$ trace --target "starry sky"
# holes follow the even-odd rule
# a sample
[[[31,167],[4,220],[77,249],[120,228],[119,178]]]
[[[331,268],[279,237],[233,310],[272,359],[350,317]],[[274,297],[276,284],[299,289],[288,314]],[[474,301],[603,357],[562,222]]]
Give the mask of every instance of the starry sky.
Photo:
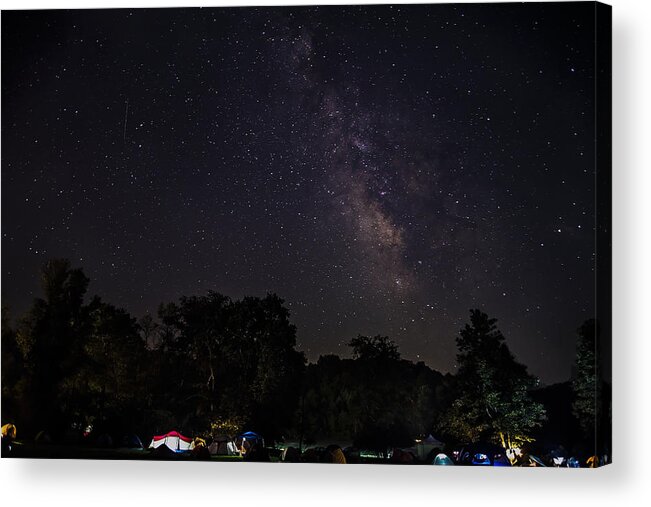
[[[496,317],[512,351],[545,384],[569,379],[579,324],[595,314],[594,6],[590,3],[539,4],[44,11],[2,12],[2,302],[16,318],[40,295],[38,269],[50,257],[67,257],[91,278],[90,292],[139,316],[156,312],[159,303],[214,290],[236,298],[273,292],[284,298],[298,329],[298,346],[312,362],[324,353],[349,354],[346,342],[358,334],[387,335],[397,342],[404,357],[444,372],[455,372],[456,336],[474,307]]]

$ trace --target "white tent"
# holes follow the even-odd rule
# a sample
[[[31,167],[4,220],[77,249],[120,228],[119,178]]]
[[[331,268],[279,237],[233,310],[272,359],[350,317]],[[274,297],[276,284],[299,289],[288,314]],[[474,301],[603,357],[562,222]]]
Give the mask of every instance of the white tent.
[[[153,437],[151,442],[149,448],[157,448],[163,445],[174,451],[186,451],[194,449],[194,443],[192,439],[188,437],[186,437],[175,431],[172,431],[163,435]]]
[[[430,434],[427,438],[416,442],[415,449],[417,458],[421,460],[425,460],[433,449],[437,449],[442,450],[444,447],[444,443],[438,440]]]

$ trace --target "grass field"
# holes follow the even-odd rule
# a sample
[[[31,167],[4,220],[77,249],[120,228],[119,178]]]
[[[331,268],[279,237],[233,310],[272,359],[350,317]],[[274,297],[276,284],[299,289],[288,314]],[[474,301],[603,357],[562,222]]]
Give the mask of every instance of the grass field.
[[[67,445],[45,444],[38,445],[31,443],[14,441],[10,452],[3,451],[2,457],[60,459],[95,459],[118,460],[154,460],[161,459],[154,457],[149,449],[143,449],[114,448],[109,449]],[[239,456],[211,456],[210,461],[223,462],[240,462],[244,460]],[[193,461],[189,453],[179,453],[165,460],[186,461]]]
[[[54,444],[35,444],[31,442],[13,441],[10,453],[3,448],[2,458],[64,459],[124,460],[167,461],[198,461],[188,452],[184,452],[162,457],[154,455],[150,449],[106,448],[97,448],[81,446]],[[210,459],[200,460],[206,462],[245,462],[241,456],[211,456]],[[389,460],[372,457],[360,457],[355,463],[376,464],[388,464]],[[278,452],[269,457],[271,462],[281,462]]]

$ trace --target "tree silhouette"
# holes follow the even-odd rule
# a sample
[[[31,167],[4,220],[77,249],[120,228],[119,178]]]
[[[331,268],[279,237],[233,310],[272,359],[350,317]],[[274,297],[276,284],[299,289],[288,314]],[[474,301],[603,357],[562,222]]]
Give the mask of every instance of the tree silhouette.
[[[470,310],[470,324],[465,325],[456,340],[459,351],[457,358],[459,368],[456,377],[457,396],[441,423],[443,429],[461,441],[490,440],[510,449],[532,439],[529,433],[544,421],[545,413],[542,405],[531,400],[528,391],[537,385],[536,379],[527,373],[526,367],[515,360],[496,325],[497,320],[490,318],[479,310]]]
[[[161,369],[166,371],[165,381],[158,384],[159,407],[167,405],[181,423],[202,431],[234,421],[240,421],[255,426],[258,431],[266,430],[268,438],[278,437],[289,424],[297,403],[300,381],[305,361],[303,354],[296,351],[296,330],[289,320],[289,313],[278,296],[269,294],[264,298],[248,297],[236,302],[214,291],[205,296],[182,297],[177,304],[162,305],[158,313],[162,323],[160,334]],[[155,378],[162,378],[160,371],[155,374]]]
[[[80,393],[81,387],[64,381],[76,374],[84,360],[84,337],[87,332],[87,311],[82,302],[90,280],[78,269],[72,269],[67,259],[52,259],[45,264],[41,272],[41,283],[45,297],[36,299],[27,315],[19,324],[16,338],[23,357],[26,377],[24,395],[31,414],[26,418],[29,424],[47,424],[51,432],[63,432],[73,417],[75,399]]]
[[[394,446],[411,446],[415,437],[425,435],[431,431],[436,412],[439,407],[436,393],[442,382],[442,375],[433,371],[422,363],[415,364],[410,361],[400,359],[397,345],[386,337],[371,338],[359,336],[350,341],[354,359],[342,359],[335,355],[321,356],[317,362],[308,366],[304,384],[305,388],[300,412],[297,418],[301,425],[300,432],[309,441],[328,438],[336,440],[352,439],[355,445],[383,452]]]
[[[592,444],[597,437],[597,426],[602,416],[602,384],[600,380],[598,361],[598,343],[599,327],[596,319],[591,319],[584,322],[578,330],[578,337],[575,361],[574,365],[575,375],[572,381],[572,387],[574,395],[572,410],[585,436],[585,440]]]
[[[261,432],[268,441],[293,433],[303,441],[330,439],[351,440],[358,446],[383,451],[393,446],[409,446],[417,436],[425,436],[436,427],[458,441],[490,440],[510,448],[531,439],[532,432],[545,418],[544,406],[531,400],[530,392],[538,383],[512,355],[495,321],[479,310],[470,311],[470,320],[456,337],[458,374],[444,376],[423,364],[402,359],[397,344],[388,337],[359,335],[351,340],[352,360],[328,354],[306,368],[304,354],[296,350],[296,330],[282,299],[273,294],[234,301],[216,291],[160,305],[156,321],[148,315],[136,322],[129,313],[96,297],[85,303],[89,280],[80,269],[74,269],[66,259],[47,262],[40,273],[44,297],[36,299],[25,317],[12,328],[3,308],[2,343],[2,388],[3,414],[21,426],[24,436],[45,428],[54,436],[92,424],[97,432],[110,430],[116,439],[133,430],[146,435],[175,428],[195,435],[247,429]],[[579,329],[573,411],[587,435],[601,411],[595,346],[598,330],[595,321],[588,321]]]
[[[373,338],[360,335],[352,339],[348,344],[353,350],[353,359],[369,360],[396,361],[400,359],[400,354],[398,350],[398,346],[386,336],[375,335]]]
[[[72,432],[81,435],[81,429],[92,423],[99,427],[108,425],[109,419],[115,429],[136,425],[140,411],[139,403],[144,383],[144,343],[139,336],[137,322],[125,311],[105,303],[96,297],[84,305],[89,280],[80,269],[73,269],[66,259],[54,259],[47,262],[41,270],[41,281],[44,297],[36,299],[25,317],[19,321],[14,340],[19,351],[19,379],[13,384],[13,402],[9,406],[27,434],[46,429],[55,437],[64,437]],[[3,345],[3,361],[6,356]]]

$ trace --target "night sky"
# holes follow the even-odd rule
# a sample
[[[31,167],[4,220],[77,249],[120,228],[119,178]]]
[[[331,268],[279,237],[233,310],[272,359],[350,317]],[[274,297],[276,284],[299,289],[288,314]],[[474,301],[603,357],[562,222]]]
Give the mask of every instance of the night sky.
[[[568,379],[574,356],[577,327],[594,313],[595,176],[594,165],[594,4],[538,4],[60,11],[2,12],[2,301],[15,319],[40,295],[38,269],[49,257],[67,257],[91,278],[90,292],[139,316],[156,312],[159,303],[214,290],[236,298],[273,292],[284,298],[298,329],[298,346],[313,361],[326,352],[349,356],[345,343],[358,334],[387,335],[398,343],[403,356],[445,372],[454,372],[455,337],[475,306],[496,317],[512,351],[544,384]]]

